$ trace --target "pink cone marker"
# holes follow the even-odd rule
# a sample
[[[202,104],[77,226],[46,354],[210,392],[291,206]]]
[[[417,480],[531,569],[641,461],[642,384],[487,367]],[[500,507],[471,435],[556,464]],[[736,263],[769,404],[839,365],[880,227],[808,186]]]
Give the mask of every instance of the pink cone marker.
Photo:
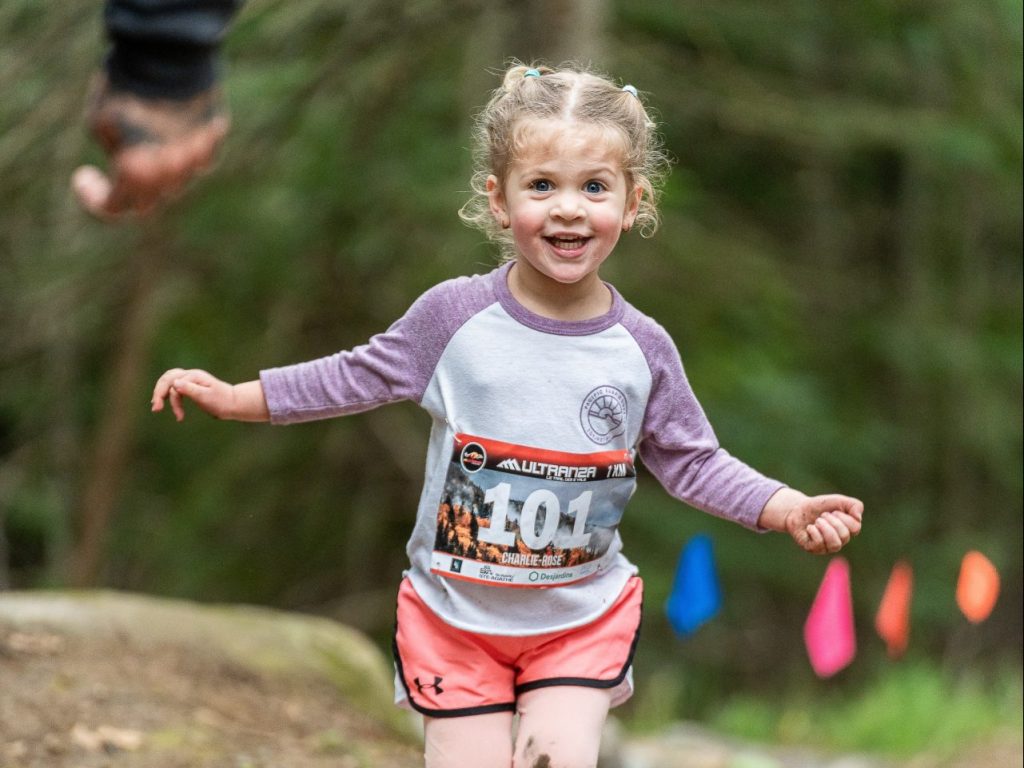
[[[856,655],[856,643],[848,562],[840,556],[830,561],[804,626],[804,639],[811,665],[815,673],[822,678],[830,677],[849,665]]]

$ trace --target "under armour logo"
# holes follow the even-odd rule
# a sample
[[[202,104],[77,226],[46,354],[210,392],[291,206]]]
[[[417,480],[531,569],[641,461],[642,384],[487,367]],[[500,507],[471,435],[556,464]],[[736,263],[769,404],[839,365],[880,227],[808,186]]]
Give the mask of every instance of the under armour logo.
[[[441,694],[444,692],[440,685],[443,679],[442,677],[434,675],[434,682],[425,684],[420,681],[419,677],[415,678],[414,682],[419,692],[423,693],[425,689],[433,689],[436,694]]]

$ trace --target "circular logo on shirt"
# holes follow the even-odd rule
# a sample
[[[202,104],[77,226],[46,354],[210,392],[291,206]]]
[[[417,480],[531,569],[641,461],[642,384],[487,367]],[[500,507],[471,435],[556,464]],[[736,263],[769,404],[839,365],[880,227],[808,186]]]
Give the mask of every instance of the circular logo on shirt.
[[[626,428],[627,400],[622,391],[613,386],[606,385],[595,388],[587,395],[582,404],[580,418],[582,428],[589,438],[597,444],[604,445],[625,432]]]
[[[481,444],[474,442],[470,442],[464,447],[460,455],[460,462],[463,469],[468,473],[474,473],[484,468],[486,461],[486,452]]]

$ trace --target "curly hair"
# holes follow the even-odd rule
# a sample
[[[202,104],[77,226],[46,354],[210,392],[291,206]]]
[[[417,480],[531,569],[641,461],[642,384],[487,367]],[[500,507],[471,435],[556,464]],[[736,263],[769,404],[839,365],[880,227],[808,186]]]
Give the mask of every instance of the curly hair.
[[[590,124],[613,131],[622,139],[623,169],[629,187],[639,186],[642,194],[634,225],[645,238],[655,233],[659,223],[657,204],[661,185],[670,165],[654,123],[634,88],[617,86],[607,77],[576,65],[567,65],[556,69],[541,65],[530,66],[515,62],[505,72],[501,86],[493,91],[489,100],[475,118],[473,133],[474,172],[471,182],[473,195],[458,212],[467,224],[483,231],[489,239],[499,244],[506,256],[514,253],[511,233],[496,221],[490,209],[486,183],[491,174],[502,183],[526,141],[523,128],[525,122],[532,119],[560,119]]]

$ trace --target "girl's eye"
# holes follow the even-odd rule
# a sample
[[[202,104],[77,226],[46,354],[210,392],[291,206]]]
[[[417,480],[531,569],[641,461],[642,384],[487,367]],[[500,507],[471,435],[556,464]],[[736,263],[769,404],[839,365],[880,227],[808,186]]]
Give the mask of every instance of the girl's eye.
[[[538,192],[547,192],[553,189],[551,182],[542,179],[534,181],[531,185],[534,190]]]
[[[590,181],[585,184],[584,189],[587,194],[599,194],[605,190],[605,185],[598,181]]]

